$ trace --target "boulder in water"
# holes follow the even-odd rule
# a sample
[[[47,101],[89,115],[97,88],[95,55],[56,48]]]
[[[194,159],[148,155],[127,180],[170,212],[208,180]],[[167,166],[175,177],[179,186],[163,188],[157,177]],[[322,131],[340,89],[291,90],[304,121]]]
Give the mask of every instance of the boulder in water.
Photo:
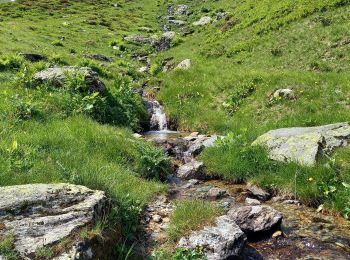
[[[259,232],[259,233],[271,231],[272,230],[280,225],[283,217],[281,213],[269,206],[262,206],[258,205],[256,206],[245,206],[232,209],[227,214],[245,233],[249,235]]]
[[[263,145],[267,147],[270,159],[282,161],[293,161],[298,162],[304,165],[313,166],[316,162],[317,156],[320,155],[329,153],[338,147],[346,146],[350,137],[350,127],[348,123],[336,123],[338,124],[333,124],[315,127],[301,127],[285,128],[274,130],[272,130],[256,139],[253,143],[253,145]]]

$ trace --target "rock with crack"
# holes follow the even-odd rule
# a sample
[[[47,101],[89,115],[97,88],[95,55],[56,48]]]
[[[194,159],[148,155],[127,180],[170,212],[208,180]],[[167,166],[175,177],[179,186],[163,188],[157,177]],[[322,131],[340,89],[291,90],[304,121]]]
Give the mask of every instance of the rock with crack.
[[[338,124],[333,124],[314,127],[303,127],[285,128],[272,130],[256,139],[253,143],[253,145],[262,145],[267,147],[270,159],[282,161],[294,161],[304,165],[313,166],[316,162],[317,156],[320,155],[329,153],[338,147],[346,146],[350,138],[350,127],[348,123],[336,123]]]
[[[44,246],[52,246],[62,240],[71,238],[78,229],[93,224],[96,218],[108,209],[104,192],[100,191],[91,190],[83,186],[67,184],[33,184],[31,185],[25,185],[2,187],[0,189],[0,223],[2,227],[0,230],[0,237],[11,234],[15,236],[14,250],[18,252],[23,259],[31,259],[37,250]]]
[[[57,87],[63,87],[68,78],[72,76],[78,76],[82,75],[85,79],[87,89],[91,92],[97,92],[103,95],[107,94],[107,90],[103,82],[98,79],[98,74],[90,68],[86,67],[64,66],[66,67],[56,67],[45,69],[33,75],[33,80],[40,83],[47,83],[52,84]]]
[[[247,187],[247,191],[249,195],[260,200],[264,201],[268,200],[271,196],[269,193],[262,189],[254,185],[252,185]]]
[[[199,18],[201,19],[193,23],[193,25],[198,26],[203,26],[209,24],[211,21],[212,20],[211,17],[205,16],[201,18]]]
[[[179,167],[177,171],[177,175],[179,178],[188,180],[191,179],[203,179],[204,175],[203,168],[204,170],[204,166],[203,162],[195,161],[197,160],[192,160],[192,161],[183,165]]]
[[[216,218],[216,225],[212,227],[205,227],[203,230],[194,232],[188,236],[190,237],[180,239],[180,240],[177,246],[183,248],[187,249],[191,249],[202,248],[204,252],[206,259],[211,260],[220,260],[227,259],[235,257],[239,257],[245,245],[246,241],[246,236],[242,231],[229,217],[225,216],[220,217]]]
[[[261,233],[270,231],[278,227],[281,223],[283,217],[281,213],[269,206],[262,206],[245,206],[231,209],[227,215],[248,235],[250,235],[258,232]]]

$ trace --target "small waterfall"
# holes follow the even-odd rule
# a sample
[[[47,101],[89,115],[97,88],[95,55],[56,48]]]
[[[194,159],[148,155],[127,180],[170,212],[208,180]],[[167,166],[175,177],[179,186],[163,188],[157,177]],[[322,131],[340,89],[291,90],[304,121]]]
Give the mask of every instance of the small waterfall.
[[[152,101],[148,101],[149,105],[149,109],[147,110],[149,111],[151,115],[150,126],[151,130],[164,131],[168,131],[168,127],[166,115],[164,111],[164,110],[163,106],[160,105],[158,101],[154,100],[150,100]]]

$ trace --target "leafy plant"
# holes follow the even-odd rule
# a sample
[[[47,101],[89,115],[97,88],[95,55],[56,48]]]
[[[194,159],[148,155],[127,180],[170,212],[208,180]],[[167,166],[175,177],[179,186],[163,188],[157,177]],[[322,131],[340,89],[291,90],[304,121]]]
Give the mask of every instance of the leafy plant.
[[[195,249],[190,249],[178,248],[174,253],[172,257],[173,260],[203,260],[207,259],[204,257],[203,249],[199,248]]]

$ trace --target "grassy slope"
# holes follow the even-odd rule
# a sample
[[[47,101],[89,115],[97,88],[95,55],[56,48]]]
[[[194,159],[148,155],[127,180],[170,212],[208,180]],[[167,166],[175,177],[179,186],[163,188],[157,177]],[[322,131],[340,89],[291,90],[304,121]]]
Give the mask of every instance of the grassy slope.
[[[249,148],[250,143],[259,135],[271,129],[282,127],[301,126],[309,126],[350,121],[350,93],[348,28],[350,24],[346,17],[350,10],[349,1],[330,0],[318,1],[276,1],[272,0],[256,1],[228,1],[221,0],[213,2],[193,1],[176,1],[175,5],[183,3],[190,5],[195,14],[188,18],[188,24],[205,15],[214,17],[217,11],[224,11],[228,13],[227,18],[201,28],[195,28],[195,33],[185,38],[182,44],[164,53],[163,57],[174,56],[177,62],[189,57],[194,64],[189,71],[175,71],[161,75],[164,81],[159,97],[164,104],[169,115],[178,121],[180,129],[225,134],[234,132],[228,139],[229,144],[205,151],[203,158],[210,173],[221,175],[228,179],[244,178],[261,184],[269,188],[295,194],[306,203],[317,205],[325,202],[345,213],[350,212],[350,189],[341,184],[350,182],[349,159],[350,147],[338,150],[331,160],[324,159],[314,168],[307,168],[292,164],[284,165],[268,161],[265,152]],[[269,105],[269,95],[278,88],[293,88],[297,96],[296,100],[279,100]],[[256,90],[243,99],[239,94],[247,87],[252,87]],[[233,105],[238,101],[238,107]]]
[[[111,228],[121,227],[124,236],[120,239],[126,239],[135,233],[141,209],[154,195],[166,191],[166,186],[158,181],[151,181],[140,177],[153,177],[152,174],[162,174],[166,167],[162,152],[148,143],[134,138],[126,127],[139,128],[138,122],[133,120],[138,112],[143,113],[143,104],[139,98],[130,94],[129,84],[121,82],[121,77],[126,82],[139,78],[128,55],[136,47],[126,45],[128,51],[124,52],[111,48],[110,41],[120,42],[124,34],[134,32],[141,26],[156,27],[154,1],[119,1],[119,8],[107,1],[62,1],[40,0],[38,1],[21,1],[14,3],[0,5],[0,57],[9,57],[10,61],[18,61],[22,68],[15,69],[0,67],[0,186],[30,183],[70,182],[106,191],[115,203],[114,217],[111,221],[117,225]],[[105,122],[115,126],[102,125],[94,120],[94,115],[85,109],[84,95],[69,87],[58,89],[30,84],[30,75],[24,75],[26,71],[33,72],[51,65],[89,65],[99,72],[111,95],[109,100],[119,103],[115,112],[116,118],[106,118]],[[20,52],[42,53],[48,56],[48,62],[41,62],[34,64],[12,56]],[[86,59],[84,55],[96,53],[112,57],[116,61],[110,64]],[[126,254],[128,250],[125,245],[116,250],[116,254]]]

